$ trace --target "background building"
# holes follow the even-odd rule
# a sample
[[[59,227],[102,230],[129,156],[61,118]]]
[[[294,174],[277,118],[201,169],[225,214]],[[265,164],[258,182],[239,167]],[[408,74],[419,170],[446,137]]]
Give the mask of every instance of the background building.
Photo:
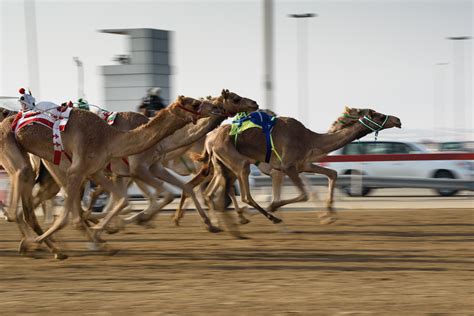
[[[104,78],[105,94],[105,105],[107,109],[115,111],[125,111],[136,110],[142,99],[146,94],[148,89],[152,87],[161,87],[161,96],[165,104],[169,104],[170,98],[170,36],[171,32],[163,30],[151,29],[142,28],[144,29],[113,29],[101,30],[103,33],[127,35],[130,49],[130,53],[126,55],[116,55],[115,60],[120,64],[101,66],[102,74]]]

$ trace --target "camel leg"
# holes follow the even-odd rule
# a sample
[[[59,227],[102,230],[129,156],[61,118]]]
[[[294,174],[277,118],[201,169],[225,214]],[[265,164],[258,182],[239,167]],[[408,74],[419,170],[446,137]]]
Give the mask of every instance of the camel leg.
[[[236,174],[240,184],[242,201],[254,207],[264,216],[275,224],[283,221],[262,208],[252,197],[250,191],[249,177],[250,173],[250,163],[255,163],[255,161],[249,161],[249,158],[242,155],[237,151],[233,145],[228,145],[230,146],[216,147],[216,146],[212,148],[213,153],[224,166],[235,174]]]
[[[162,191],[164,191],[163,185],[162,184],[159,188],[155,188],[155,192],[153,194],[148,188],[147,184],[140,180],[136,179],[134,181],[139,189],[140,189],[149,202],[149,207],[148,205],[147,209],[154,209],[159,208],[159,206],[157,202],[157,199],[159,195]]]
[[[255,201],[250,193],[250,185],[249,181],[250,169],[250,162],[246,161],[241,161],[242,163],[238,177],[240,186],[241,194],[241,198],[243,202],[248,204],[252,206],[257,209],[260,213],[271,221],[275,224],[281,223],[281,219],[274,216],[270,213],[266,211]],[[239,168],[233,168],[230,170],[239,170]]]
[[[26,239],[31,238],[31,234],[29,233],[28,224],[24,211],[26,210],[31,213],[31,206],[28,197],[24,195],[28,193],[28,189],[32,189],[33,185],[31,184],[34,180],[34,176],[32,171],[30,167],[25,166],[17,171],[15,174],[17,191],[17,195],[16,195],[18,199],[22,198],[22,202],[26,204],[22,207],[16,207],[15,210],[16,215],[15,216],[17,224],[22,234]]]
[[[96,186],[95,188],[91,189],[88,195],[88,200],[89,202],[86,208],[86,210],[92,210],[92,208],[97,199],[101,194],[105,192],[105,190],[100,186]]]
[[[41,205],[44,215],[44,221],[47,225],[53,221],[54,204],[47,202],[52,202],[51,200],[57,195],[60,190],[59,186],[48,171],[47,176],[42,177],[38,183],[39,187],[38,191],[36,193],[33,197],[33,209],[35,209]]]
[[[299,178],[298,172],[294,166],[291,166],[293,167],[283,169],[285,172],[289,177],[300,192],[300,193],[301,194],[294,198],[290,199],[272,202],[269,206],[268,209],[269,212],[273,212],[279,208],[285,205],[289,204],[308,200],[308,196],[304,186],[303,182],[300,177]]]
[[[193,201],[202,220],[206,226],[207,230],[211,232],[219,232],[220,230],[212,225],[210,220],[198,201],[194,192],[192,188],[182,182],[170,173],[160,164],[154,164],[151,170],[154,175],[158,177],[164,181],[180,188],[185,193],[191,197]]]
[[[137,181],[141,181],[143,185],[142,191],[145,190],[149,193],[145,193],[148,197],[150,202],[149,206],[144,210],[126,219],[125,222],[127,224],[134,222],[141,225],[144,225],[148,222],[154,218],[163,207],[172,202],[173,198],[172,193],[165,190],[163,186],[163,181],[162,181],[151,174],[148,168],[141,164],[138,164],[131,167],[130,172],[134,179],[140,179]],[[144,184],[147,184],[155,189],[155,194],[151,194],[148,190]],[[158,195],[164,191],[164,197],[158,204],[156,201]]]
[[[328,177],[328,196],[326,202],[326,213],[320,216],[320,220],[322,224],[328,224],[334,222],[336,219],[335,213],[333,209],[334,190],[337,178],[337,173],[335,170],[323,167],[309,163],[304,168],[304,172],[309,172],[316,173],[324,175]]]
[[[206,195],[208,199],[208,203],[210,203],[214,211],[218,210],[221,214],[228,229],[231,234],[235,237],[241,239],[246,239],[240,232],[233,219],[231,218],[229,213],[225,211],[225,200],[226,196],[231,194],[231,189],[235,181],[235,175],[231,174],[233,173],[223,165],[214,159],[213,160],[214,170],[214,175],[210,185],[208,186],[210,187]],[[214,203],[212,197],[214,197],[216,202]]]
[[[39,188],[37,192],[33,198],[33,207],[36,208],[41,204],[46,201],[56,196],[60,192],[60,187],[57,183],[52,175],[48,172],[47,176],[41,177],[39,183],[38,181]]]
[[[127,206],[128,202],[127,197],[127,187],[123,185],[122,181],[114,183],[109,179],[100,171],[92,176],[93,181],[100,185],[107,191],[111,193],[110,199],[115,202],[113,208],[107,213],[105,217],[100,220],[95,226],[91,227],[91,229],[93,232],[93,241],[103,241],[100,239],[100,235],[105,228],[114,217],[119,214],[122,209]]]
[[[284,173],[278,170],[272,170],[271,175],[270,173],[272,180],[272,203],[276,202],[281,200],[281,191],[283,183],[284,177]]]
[[[312,188],[312,186],[309,180],[305,175],[301,175],[302,180],[305,186],[308,190],[309,196],[309,200],[312,201],[319,201],[318,194],[316,190]]]
[[[231,199],[234,206],[234,208],[237,213],[239,220],[240,224],[246,224],[250,222],[244,215],[245,211],[248,208],[246,207],[239,207],[236,197],[236,194],[234,186],[232,184],[236,182],[234,178],[229,187],[229,191],[228,193]]]
[[[19,171],[18,184],[18,191],[22,201],[22,208],[17,208],[17,218],[20,229],[26,238],[21,241],[20,248],[20,252],[25,252],[30,243],[27,223],[32,228],[37,235],[42,235],[43,231],[37,220],[33,206],[33,198],[31,194],[34,184],[34,174],[30,167],[26,166]],[[65,259],[68,257],[61,252],[49,238],[44,240],[46,245],[55,256],[56,259]]]
[[[125,219],[125,224],[136,223],[140,225],[148,227],[152,227],[152,224],[150,222],[164,207],[173,201],[174,195],[170,192],[166,190],[161,186],[161,188],[155,188],[155,194],[150,194],[150,200],[154,201],[144,210],[140,212]],[[156,200],[160,193],[163,193],[163,197],[157,204]]]
[[[31,193],[31,188],[32,190],[33,185],[29,186],[25,186],[24,190],[22,190],[22,202],[24,213],[28,223],[38,236],[42,235],[44,232],[39,223],[35,214],[33,204]],[[50,238],[46,238],[44,241],[49,250],[53,253],[56,259],[63,260],[69,257],[63,253],[55,244]]]
[[[80,195],[82,186],[85,180],[84,170],[81,170],[82,164],[80,160],[74,160],[72,164],[68,169],[66,177],[67,183],[65,187],[66,195],[65,206],[50,228],[43,234],[36,239],[37,242],[41,242],[45,239],[66,226],[69,212],[72,212],[73,218],[73,225],[84,228],[88,232],[87,228],[88,228],[81,215],[82,211],[80,200]],[[58,167],[45,160],[44,162],[46,167],[58,183],[63,184],[65,175],[64,172],[60,172]]]
[[[13,140],[9,138],[4,139],[2,138],[0,143],[1,147],[0,156],[0,165],[2,165],[6,171],[9,177],[10,187],[7,207],[4,210],[4,214],[9,222],[16,222],[16,214],[20,197],[18,185],[19,185],[20,170],[25,167],[26,159],[21,160],[24,156],[18,148]]]
[[[208,178],[209,174],[209,167],[207,166],[203,166],[200,170],[187,184],[189,186],[194,189],[194,188],[202,183]],[[179,226],[179,222],[183,216],[184,214],[183,207],[187,197],[187,194],[183,191],[181,195],[181,197],[179,205],[174,215],[173,220],[174,221],[176,226]]]
[[[19,184],[20,171],[16,170],[10,177],[10,185],[9,204],[6,210],[5,211],[5,216],[7,217],[7,221],[10,222],[16,222],[16,215],[18,207],[19,199],[20,199]]]
[[[136,183],[137,185],[149,202],[149,206],[143,211],[146,213],[151,212],[149,211],[157,209],[159,210],[169,203],[173,200],[173,194],[165,189],[162,181],[156,182],[156,186],[154,188],[154,192],[151,192],[148,188],[147,184],[141,180],[136,179]],[[160,194],[164,194],[164,200],[167,200],[166,204],[156,202],[159,198]]]

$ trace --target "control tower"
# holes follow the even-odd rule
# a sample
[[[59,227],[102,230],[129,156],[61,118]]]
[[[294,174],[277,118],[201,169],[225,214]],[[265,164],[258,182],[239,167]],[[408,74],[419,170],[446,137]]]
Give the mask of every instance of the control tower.
[[[170,49],[170,31],[163,30],[140,28],[142,29],[111,29],[101,30],[100,32],[112,34],[126,35],[129,42],[130,53],[126,55],[116,55],[115,60],[120,64],[102,66],[101,69],[104,77],[105,95],[105,104],[108,110],[115,111],[135,111],[150,87],[160,87],[162,91],[160,95],[166,105],[170,103],[170,60],[169,55]]]

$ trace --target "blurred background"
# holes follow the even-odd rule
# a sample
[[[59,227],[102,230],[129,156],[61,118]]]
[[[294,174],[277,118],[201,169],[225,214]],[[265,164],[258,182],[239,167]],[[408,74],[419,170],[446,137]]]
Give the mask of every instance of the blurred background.
[[[254,99],[263,107],[272,108],[281,115],[295,117],[303,121],[312,130],[325,131],[345,106],[368,107],[403,118],[403,130],[383,132],[382,137],[410,140],[472,140],[472,27],[473,1],[453,0],[411,1],[400,0],[358,1],[209,0],[205,1],[85,1],[1,0],[0,5],[0,96],[16,96],[19,87],[30,87],[38,99],[59,102],[77,99],[82,92],[90,102],[114,110],[134,110],[138,104],[113,102],[145,95],[150,86],[162,84],[167,102],[180,94],[198,97],[218,94],[223,87]],[[151,64],[165,66],[153,72],[164,77],[154,81],[127,80],[116,83],[111,77],[121,71],[109,66],[122,64],[138,65]],[[139,39],[149,35],[142,33],[131,34],[127,30],[144,28],[168,31],[163,36],[168,42],[151,47]],[[153,61],[135,52],[152,49],[157,55]],[[124,95],[110,99],[119,87]],[[127,72],[137,74],[145,72],[136,69]],[[115,30],[114,35],[102,30]]]
[[[344,106],[367,107],[400,117],[403,123],[403,129],[382,131],[378,140],[400,143],[377,146],[375,151],[362,146],[349,154],[403,154],[439,151],[473,152],[472,60],[473,2],[466,0],[407,1],[403,0],[353,1],[214,0],[200,1],[86,1],[0,0],[0,95],[4,106],[15,107],[18,88],[29,87],[38,100],[48,100],[58,103],[84,97],[91,103],[113,111],[135,110],[150,87],[160,87],[162,97],[167,104],[179,94],[197,97],[220,94],[221,89],[226,88],[255,100],[264,108],[270,108],[280,115],[296,117],[313,131],[324,132],[343,110]],[[392,163],[385,162],[389,170],[372,172],[373,161],[348,166],[327,162],[342,174],[358,173],[373,176],[410,175],[422,165],[428,168],[416,177],[433,178],[453,178],[473,181],[472,156],[467,156],[447,167],[445,162],[418,163],[418,167],[405,168],[403,173]],[[369,134],[364,140],[374,140]],[[348,154],[347,149],[338,154]]]

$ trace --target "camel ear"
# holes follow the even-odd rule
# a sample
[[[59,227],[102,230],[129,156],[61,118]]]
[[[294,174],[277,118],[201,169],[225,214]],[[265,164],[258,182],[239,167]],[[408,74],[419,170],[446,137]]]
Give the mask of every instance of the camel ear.
[[[178,96],[178,100],[177,98],[178,103],[183,104],[183,103],[185,99],[186,98],[182,95]]]
[[[223,89],[221,95],[224,99],[227,99],[229,97],[229,93],[230,93],[228,89]]]
[[[344,111],[345,113],[349,113],[350,112],[350,108],[347,106],[345,106]]]

